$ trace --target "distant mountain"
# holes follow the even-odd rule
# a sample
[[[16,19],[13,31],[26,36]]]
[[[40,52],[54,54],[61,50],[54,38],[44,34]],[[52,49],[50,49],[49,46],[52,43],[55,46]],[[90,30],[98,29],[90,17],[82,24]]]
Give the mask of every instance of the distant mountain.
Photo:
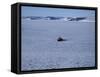
[[[24,19],[37,20],[41,19],[46,20],[59,20],[64,18],[65,17],[60,17],[48,16],[44,17],[38,16],[27,16],[25,17],[21,17]]]
[[[95,21],[93,17],[89,18],[91,17],[62,17],[50,16],[44,16],[46,17],[40,16],[23,16],[22,19],[35,20],[57,20],[70,21],[81,21],[86,20],[90,21],[88,20]]]
[[[86,19],[86,17],[68,17],[67,19],[70,21],[78,21]]]

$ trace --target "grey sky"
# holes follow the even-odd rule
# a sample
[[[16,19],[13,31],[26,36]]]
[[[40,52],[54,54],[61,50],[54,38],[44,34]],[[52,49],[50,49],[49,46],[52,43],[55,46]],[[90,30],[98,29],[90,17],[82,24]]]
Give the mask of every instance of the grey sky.
[[[81,17],[85,16],[88,17],[86,16],[91,17],[95,17],[95,11],[93,10],[87,10],[73,9],[68,9],[56,8],[52,8],[38,7],[33,7],[29,6],[31,7],[27,6],[23,6],[21,7],[22,11],[22,13],[21,11],[22,16],[63,16],[67,17],[70,16],[68,17],[72,16],[70,17],[83,16]]]

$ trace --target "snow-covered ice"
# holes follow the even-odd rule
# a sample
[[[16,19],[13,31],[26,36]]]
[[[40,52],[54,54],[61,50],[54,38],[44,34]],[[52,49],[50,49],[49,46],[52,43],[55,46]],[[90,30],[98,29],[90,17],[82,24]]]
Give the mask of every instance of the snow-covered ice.
[[[55,21],[47,20],[24,20],[23,18],[22,23],[22,40],[21,63],[21,70],[33,70],[50,69],[65,68],[89,67],[95,66],[95,22],[87,22],[69,21],[53,20]],[[66,39],[68,40],[66,41],[58,42],[57,39],[58,37],[62,37]]]

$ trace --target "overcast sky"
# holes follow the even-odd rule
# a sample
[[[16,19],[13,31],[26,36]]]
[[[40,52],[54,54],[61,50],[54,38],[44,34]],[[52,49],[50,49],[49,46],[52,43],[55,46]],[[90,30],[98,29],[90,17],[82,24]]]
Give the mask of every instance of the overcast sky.
[[[24,6],[22,6],[21,9],[21,15],[24,16],[61,16],[66,17],[70,16],[68,17],[72,16],[71,17],[81,16],[84,17],[84,16],[88,17],[86,16],[90,17],[93,16],[91,17],[95,17],[95,11],[93,10],[87,10],[73,9],[64,9],[60,8],[62,9],[58,8],[52,8],[38,7]]]

